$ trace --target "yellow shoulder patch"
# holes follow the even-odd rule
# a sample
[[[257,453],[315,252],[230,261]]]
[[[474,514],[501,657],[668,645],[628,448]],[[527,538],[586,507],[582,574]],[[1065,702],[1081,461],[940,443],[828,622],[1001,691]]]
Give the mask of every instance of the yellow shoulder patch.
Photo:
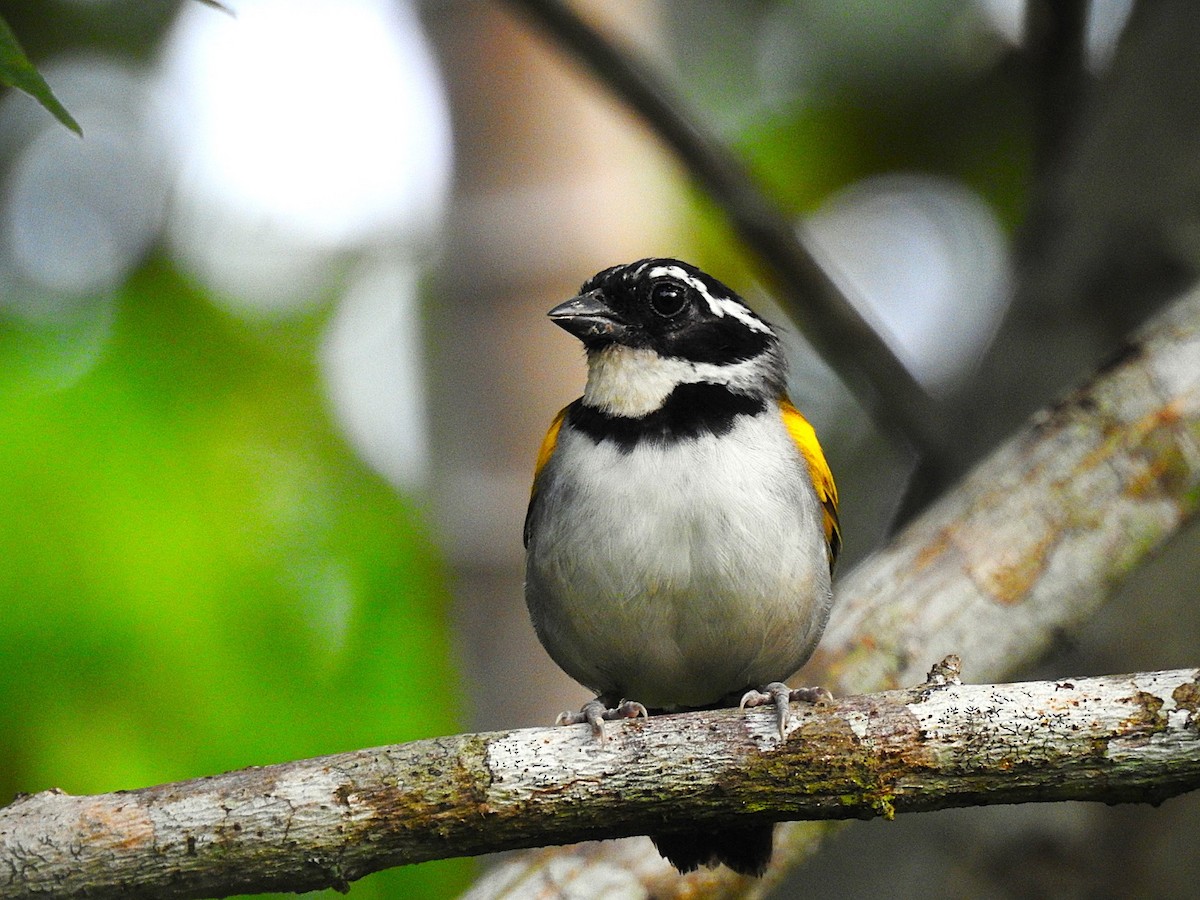
[[[838,515],[838,496],[834,479],[812,426],[785,396],[780,401],[783,420],[786,428],[806,462],[817,496],[823,507],[823,521],[826,540],[828,546],[831,572],[841,547],[840,525]]]
[[[536,482],[539,475],[554,453],[561,428],[568,408],[564,407],[554,418],[540,446],[536,460],[534,472],[534,484],[536,490]]]
[[[540,446],[535,465],[533,482],[523,530],[523,544],[528,547],[530,539],[538,488],[539,477],[554,453],[563,422],[568,408],[564,407],[554,418]]]

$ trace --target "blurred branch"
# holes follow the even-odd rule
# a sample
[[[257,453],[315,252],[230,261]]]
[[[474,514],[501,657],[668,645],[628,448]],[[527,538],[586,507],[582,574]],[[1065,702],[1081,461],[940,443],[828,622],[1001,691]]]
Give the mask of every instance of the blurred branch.
[[[1200,669],[992,687],[943,682],[837,701],[823,708],[797,710],[787,740],[778,738],[773,712],[727,710],[662,717],[612,727],[609,741],[601,748],[585,727],[536,729],[457,736],[342,754],[133,791],[81,797],[52,790],[20,799],[0,813],[0,860],[10,874],[0,893],[6,899],[43,891],[58,897],[200,897],[259,891],[337,888],[380,868],[425,860],[553,843],[639,834],[662,826],[664,803],[676,822],[893,817],[897,813],[987,804],[1073,800],[1156,803],[1200,785]]]
[[[508,0],[509,5],[528,15],[611,92],[629,106],[662,141],[676,153],[690,174],[726,214],[737,234],[757,258],[778,292],[778,299],[821,354],[884,427],[908,439],[923,456],[942,457],[949,449],[934,403],[884,341],[850,303],[797,237],[796,224],[763,194],[740,160],[685,111],[685,106],[648,67],[615,46],[559,0]]]
[[[1084,71],[1081,3],[1040,1],[1029,5],[1029,47],[1020,60],[1028,66],[1031,106],[1038,123],[1035,173],[1030,188],[1026,214],[1016,237],[1011,304],[1000,327],[974,373],[943,404],[965,459],[979,459],[1019,425],[1027,410],[1046,401],[1121,342],[1123,336],[1200,278],[1200,255],[1195,250],[1197,170],[1195,148],[1200,139],[1200,106],[1192,100],[1200,90],[1200,5],[1183,2],[1135,3],[1109,64],[1097,76]],[[1056,108],[1064,111],[1058,122],[1049,121]]]
[[[1034,144],[1036,153],[1035,170],[1039,177],[1045,177],[1061,160],[1064,144],[1077,127],[1090,80],[1085,63],[1086,27],[1090,0],[1034,0],[1025,9],[1026,52],[1031,78],[1030,88],[1037,132]]]
[[[93,797],[43,792],[0,811],[0,899],[51,890],[56,896],[184,897],[339,886],[378,868],[440,857],[643,832],[670,820],[714,820],[750,808],[759,819],[860,817],[975,803],[1078,798],[1152,801],[1198,785],[1200,671],[1188,671],[1002,687],[936,686],[851,698],[800,713],[786,742],[773,735],[770,714],[719,710],[614,726],[614,740],[602,749],[579,727],[450,737],[236,772],[212,778]],[[1193,292],[1158,317],[1089,383],[1044,413],[839,586],[839,605],[818,655],[827,687],[847,695],[922,681],[922,663],[956,651],[977,677],[995,678],[1032,659],[1056,632],[1090,613],[1116,583],[1193,515],[1200,500],[1200,292]],[[724,870],[672,876],[641,842],[570,847],[519,857],[487,879],[478,896],[503,896],[513,882],[551,897],[563,877],[577,890],[590,879],[650,872],[658,896],[743,894],[763,889]],[[775,878],[816,845],[812,831],[793,825],[780,843]]]

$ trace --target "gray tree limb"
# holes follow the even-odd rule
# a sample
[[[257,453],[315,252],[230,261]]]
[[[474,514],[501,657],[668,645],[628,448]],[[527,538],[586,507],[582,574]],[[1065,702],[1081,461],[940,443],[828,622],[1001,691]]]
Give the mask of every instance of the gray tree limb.
[[[959,806],[1068,799],[1152,803],[1200,786],[1200,669],[1008,685],[962,685],[941,677],[912,689],[855,696],[795,712],[785,740],[778,735],[773,712],[728,710],[661,717],[610,726],[610,739],[601,746],[584,726],[461,735],[258,768],[127,792],[78,797],[55,791],[24,797],[0,812],[0,897],[16,898],[43,891],[57,897],[206,897],[258,891],[338,887],[379,868],[431,859],[520,847],[640,834],[666,823],[864,818]]]

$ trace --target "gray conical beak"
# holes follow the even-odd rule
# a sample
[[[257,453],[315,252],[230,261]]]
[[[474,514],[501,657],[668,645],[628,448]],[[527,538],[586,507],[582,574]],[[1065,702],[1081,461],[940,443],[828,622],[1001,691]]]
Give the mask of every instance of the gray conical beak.
[[[548,314],[554,323],[589,345],[619,342],[629,327],[609,306],[601,291],[597,289],[574,297],[551,309]]]

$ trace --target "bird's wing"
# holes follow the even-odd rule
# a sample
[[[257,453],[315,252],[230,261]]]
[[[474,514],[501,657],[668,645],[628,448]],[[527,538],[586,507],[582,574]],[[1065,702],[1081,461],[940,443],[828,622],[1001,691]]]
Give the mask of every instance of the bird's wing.
[[[841,538],[838,514],[838,498],[836,486],[831,472],[813,428],[787,397],[783,397],[780,403],[784,424],[807,464],[813,485],[823,509],[823,524],[828,548],[831,572],[841,548]]]
[[[553,455],[555,450],[562,425],[569,407],[564,407],[554,418],[540,446],[536,460],[531,495],[524,524],[523,539],[526,548],[529,544],[532,516],[538,493],[539,478],[543,470]]]

